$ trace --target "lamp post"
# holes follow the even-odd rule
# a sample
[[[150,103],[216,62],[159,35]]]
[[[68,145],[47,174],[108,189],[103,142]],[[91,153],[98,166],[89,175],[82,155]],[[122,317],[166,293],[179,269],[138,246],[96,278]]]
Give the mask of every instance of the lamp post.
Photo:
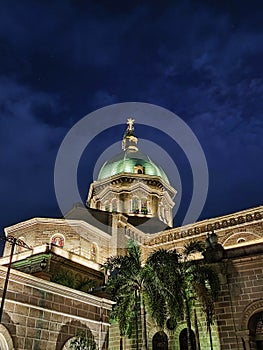
[[[10,272],[14,250],[16,245],[24,248],[31,249],[33,249],[32,248],[28,246],[25,242],[12,236],[8,236],[4,238],[5,241],[10,243],[11,245],[11,250],[10,257],[7,270],[6,275],[5,281],[2,294],[2,297],[0,309],[0,324],[2,321],[2,317],[4,306],[5,298],[7,290]]]

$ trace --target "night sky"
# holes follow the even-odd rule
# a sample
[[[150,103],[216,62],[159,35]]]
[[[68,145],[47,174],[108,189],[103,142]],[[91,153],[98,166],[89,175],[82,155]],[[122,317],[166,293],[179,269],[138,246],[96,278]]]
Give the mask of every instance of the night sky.
[[[33,217],[61,217],[54,190],[54,166],[58,150],[63,139],[71,128],[86,115],[102,107],[123,102],[143,102],[160,106],[178,115],[192,130],[199,141],[205,154],[209,173],[209,189],[206,203],[199,219],[213,217],[257,206],[262,204],[263,86],[263,1],[206,0],[180,1],[135,1],[84,0],[74,1],[11,0],[1,1],[0,22],[0,93],[1,195],[0,226],[5,227]],[[193,184],[191,169],[183,152],[175,142],[161,131],[142,125],[134,113],[134,117],[138,125],[136,132],[137,136],[156,143],[166,151],[176,164],[182,180],[182,200],[174,221],[177,226],[182,222],[190,200]],[[87,146],[79,165],[78,178],[81,197],[85,200],[89,185],[93,180],[93,169],[99,157],[110,145],[119,141],[125,131],[127,115],[123,110],[123,124],[103,131]]]

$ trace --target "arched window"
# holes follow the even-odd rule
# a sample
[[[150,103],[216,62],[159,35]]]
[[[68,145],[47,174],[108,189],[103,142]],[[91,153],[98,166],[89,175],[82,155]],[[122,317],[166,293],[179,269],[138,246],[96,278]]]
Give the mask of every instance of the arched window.
[[[143,214],[147,214],[148,212],[147,202],[147,198],[142,198],[141,201],[141,211]]]
[[[179,337],[180,349],[181,350],[188,350],[187,330],[187,329],[186,328],[182,330]],[[196,346],[195,335],[193,331],[191,329],[191,340],[192,350],[196,350]]]
[[[109,212],[110,210],[109,201],[105,201],[104,208],[104,210]]]
[[[242,237],[237,239],[237,243],[243,243],[247,240],[246,239]]]
[[[52,244],[61,248],[63,248],[65,244],[65,240],[63,235],[59,234],[56,234],[52,236],[51,240],[51,244]]]
[[[168,350],[168,339],[167,335],[163,332],[159,332],[155,334],[152,340],[152,349],[155,350]]]
[[[77,335],[67,340],[62,349],[62,350],[79,349],[97,349],[96,343],[93,335],[91,331],[89,330],[84,330],[82,331],[80,330]]]
[[[132,200],[132,212],[135,213],[139,213],[139,199],[136,197],[135,196]]]
[[[117,212],[117,200],[115,199],[113,199],[111,203],[112,207],[112,212]]]
[[[141,165],[135,165],[133,171],[134,169],[134,173],[139,174],[144,174],[145,172],[145,170],[143,166]]]
[[[263,348],[263,313],[262,311],[255,314],[250,318],[248,326],[250,333],[254,335],[253,338],[255,339],[253,339],[256,343],[256,349],[258,350],[262,350]]]

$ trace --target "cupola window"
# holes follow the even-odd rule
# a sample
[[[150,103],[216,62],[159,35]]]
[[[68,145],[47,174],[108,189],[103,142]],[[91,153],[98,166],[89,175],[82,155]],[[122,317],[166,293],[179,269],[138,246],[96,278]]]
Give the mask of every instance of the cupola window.
[[[134,173],[139,174],[145,174],[145,168],[141,165],[135,165],[134,168]]]

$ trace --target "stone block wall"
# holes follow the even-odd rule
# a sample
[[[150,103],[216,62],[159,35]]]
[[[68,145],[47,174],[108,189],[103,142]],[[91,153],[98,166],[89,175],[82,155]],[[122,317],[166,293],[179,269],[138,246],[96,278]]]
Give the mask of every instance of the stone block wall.
[[[81,221],[68,220],[62,219],[38,218],[33,219],[16,224],[5,229],[6,233],[7,234],[23,240],[26,244],[32,247],[40,246],[47,243],[51,243],[51,240],[54,235],[63,235],[65,243],[63,249],[74,252],[89,259],[92,259],[91,252],[91,244],[95,244],[96,248],[96,262],[103,263],[109,255],[109,246],[110,236],[107,234]],[[4,256],[8,256],[10,254],[11,248],[10,244],[6,243],[4,252]],[[25,249],[17,246],[15,249],[15,253],[26,250]]]
[[[222,273],[223,279],[222,288],[219,301],[216,305],[216,316],[220,340],[221,349],[225,350],[229,349],[233,350],[244,349],[245,345],[247,350],[255,348],[251,345],[254,341],[251,335],[255,330],[249,330],[249,320],[255,313],[263,311],[263,254],[253,253],[258,247],[252,246],[246,249],[246,253],[236,257],[232,256],[231,259],[226,260],[222,263],[223,269]],[[230,250],[227,255],[231,255]],[[236,251],[233,248],[232,253]]]
[[[108,318],[112,303],[111,301],[97,297],[46,281],[40,279],[14,270],[11,272],[3,311],[2,323],[12,340],[14,350],[30,349],[39,350],[57,350],[66,349],[65,345],[68,340],[76,335],[80,329],[86,332],[91,332],[97,344],[99,349],[107,349],[108,335],[109,327]],[[3,288],[6,270],[4,267],[0,267],[0,287]]]

